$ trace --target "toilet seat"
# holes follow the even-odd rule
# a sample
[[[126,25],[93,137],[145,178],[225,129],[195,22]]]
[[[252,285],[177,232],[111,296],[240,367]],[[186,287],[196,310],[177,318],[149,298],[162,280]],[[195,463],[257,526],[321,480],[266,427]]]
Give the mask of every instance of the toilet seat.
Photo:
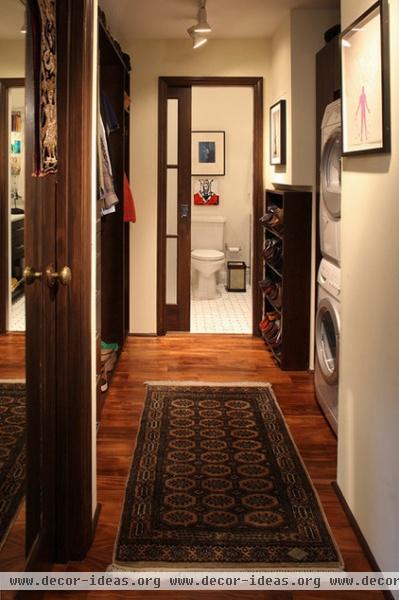
[[[192,258],[201,261],[218,261],[225,258],[224,253],[220,251],[211,249],[194,249],[191,253]]]

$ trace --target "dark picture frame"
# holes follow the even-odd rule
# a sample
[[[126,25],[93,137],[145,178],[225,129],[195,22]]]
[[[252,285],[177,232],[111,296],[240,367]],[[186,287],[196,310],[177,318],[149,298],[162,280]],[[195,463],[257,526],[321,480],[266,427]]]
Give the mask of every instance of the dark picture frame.
[[[387,153],[391,150],[390,129],[389,72],[389,20],[387,0],[378,0],[341,33],[340,40],[341,61],[342,115],[342,155],[347,156],[364,154]]]
[[[286,101],[282,99],[271,106],[269,110],[269,124],[270,128],[269,132],[270,150],[270,165],[286,165]]]
[[[192,175],[195,176],[225,176],[225,131],[192,131]]]

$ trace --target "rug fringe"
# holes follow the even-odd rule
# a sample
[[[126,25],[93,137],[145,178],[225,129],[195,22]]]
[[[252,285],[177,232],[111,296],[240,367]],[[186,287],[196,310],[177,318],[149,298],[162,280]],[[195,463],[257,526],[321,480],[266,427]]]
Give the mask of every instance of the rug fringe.
[[[275,565],[268,563],[202,563],[198,564],[182,563],[170,563],[154,562],[152,563],[140,563],[134,564],[130,563],[123,565],[116,563],[112,563],[107,566],[106,572],[131,572],[158,571],[162,572],[175,571],[201,572],[208,571],[239,571],[244,572],[248,571],[261,572],[275,572],[279,571],[296,572],[302,572],[306,571],[313,572],[340,572],[344,570],[344,563],[332,563],[329,565],[326,563],[306,563],[295,565],[288,563],[283,563]]]
[[[228,382],[206,381],[194,381],[188,380],[186,381],[182,380],[178,381],[166,380],[161,380],[159,381],[145,381],[144,384],[147,385],[170,386],[185,386],[220,387],[266,387],[271,389],[272,385],[270,382],[234,382],[236,381]]]

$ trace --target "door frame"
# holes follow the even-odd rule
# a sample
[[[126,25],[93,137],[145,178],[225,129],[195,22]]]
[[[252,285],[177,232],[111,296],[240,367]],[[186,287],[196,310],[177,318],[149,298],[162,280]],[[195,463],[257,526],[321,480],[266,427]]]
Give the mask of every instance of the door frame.
[[[7,327],[7,312],[9,305],[9,283],[8,279],[9,269],[9,263],[11,259],[10,251],[9,226],[10,219],[8,189],[9,189],[9,165],[8,161],[9,153],[8,142],[9,138],[8,123],[9,99],[9,89],[17,87],[25,87],[25,78],[1,78],[0,81],[0,334],[6,333]]]
[[[166,171],[167,115],[167,105],[168,89],[174,87],[187,87],[191,88],[195,86],[210,87],[251,87],[253,91],[253,113],[254,117],[253,134],[253,201],[252,252],[253,250],[251,277],[252,281],[253,335],[259,337],[258,324],[262,314],[262,296],[257,282],[263,278],[263,264],[261,259],[262,243],[262,230],[259,224],[259,220],[263,213],[263,77],[170,77],[160,76],[159,80],[158,99],[158,214],[157,237],[158,241],[157,256],[157,335],[166,335],[165,325],[164,310],[166,299],[166,243],[165,239],[166,221],[166,184],[164,175]]]

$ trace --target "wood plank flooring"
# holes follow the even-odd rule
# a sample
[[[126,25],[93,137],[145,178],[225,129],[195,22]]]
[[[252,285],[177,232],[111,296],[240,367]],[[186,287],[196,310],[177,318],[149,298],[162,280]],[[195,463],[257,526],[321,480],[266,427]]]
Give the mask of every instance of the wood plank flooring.
[[[294,439],[320,497],[329,522],[344,558],[346,570],[361,571],[372,570],[368,563],[351,527],[331,486],[336,474],[336,440],[320,411],[314,397],[312,374],[300,372],[290,373],[280,371],[266,351],[262,341],[248,336],[171,334],[160,338],[129,338],[119,360],[103,410],[98,437],[98,501],[103,504],[93,545],[84,561],[55,566],[54,570],[83,571],[104,571],[112,561],[113,548],[121,511],[126,478],[128,474],[144,398],[145,381],[166,380],[238,382],[251,381],[271,382]],[[228,592],[211,592],[179,592],[179,600],[187,600],[196,596],[202,600],[221,599],[254,600],[258,599],[289,600],[324,599],[375,600],[384,598],[380,592]],[[175,597],[175,592],[109,592],[62,592],[63,597],[96,599],[143,598],[150,600]],[[47,598],[56,599],[61,596],[58,592],[43,594]],[[3,360],[3,340],[0,338],[0,352]],[[11,352],[9,360],[11,370],[13,362]]]

